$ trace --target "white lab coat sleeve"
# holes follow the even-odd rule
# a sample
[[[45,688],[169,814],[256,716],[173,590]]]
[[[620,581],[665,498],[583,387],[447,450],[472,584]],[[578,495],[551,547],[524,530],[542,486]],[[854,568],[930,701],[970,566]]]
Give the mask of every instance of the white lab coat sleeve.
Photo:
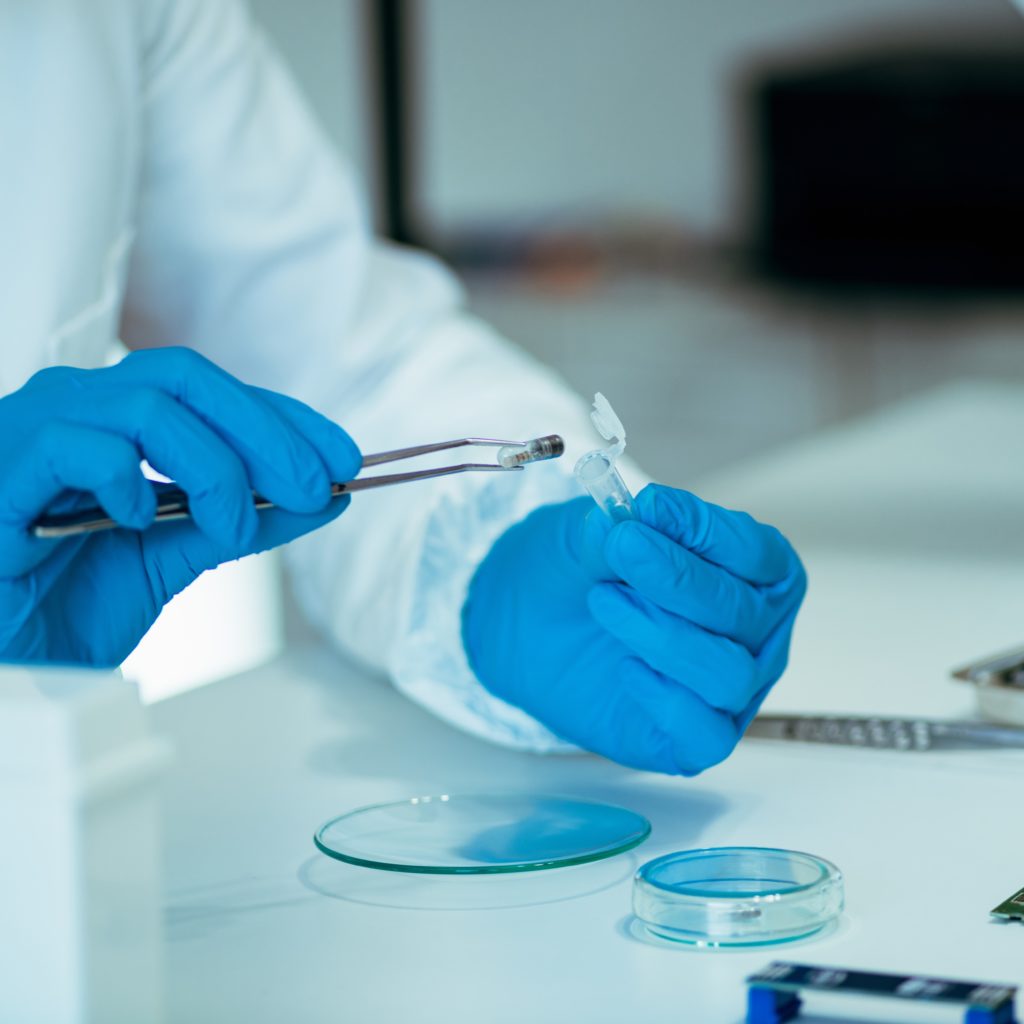
[[[327,145],[277,57],[236,0],[144,0],[141,34],[145,90],[140,109],[142,146],[135,243],[128,281],[121,336],[131,348],[185,343],[243,379],[292,394],[335,418],[367,452],[468,435],[524,438],[557,432],[584,443],[591,435],[584,405],[557,378],[461,309],[461,292],[449,274],[429,257],[380,245],[371,239],[352,175]],[[466,730],[506,744],[547,751],[567,746],[536,721],[486,692],[474,678],[463,652],[459,617],[471,574],[498,535],[532,508],[578,495],[568,458],[510,474],[470,474],[360,494],[338,522],[292,545],[287,555],[299,600],[311,619],[342,647],[390,677],[409,696]]]

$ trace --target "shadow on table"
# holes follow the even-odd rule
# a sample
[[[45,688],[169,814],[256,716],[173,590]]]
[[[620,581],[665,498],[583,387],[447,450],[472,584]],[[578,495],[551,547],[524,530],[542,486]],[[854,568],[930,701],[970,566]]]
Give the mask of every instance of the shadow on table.
[[[544,755],[509,749],[457,730],[400,694],[384,679],[372,678],[334,652],[323,649],[305,652],[305,663],[296,655],[291,684],[315,691],[324,721],[339,723],[334,736],[311,747],[306,756],[307,767],[320,776],[396,781],[413,788],[408,796],[460,792],[485,792],[495,788],[542,792],[575,791],[575,783],[643,777],[638,773],[586,752]],[[353,716],[353,707],[358,707],[358,719]]]
[[[399,694],[384,680],[368,678],[331,651],[309,651],[309,673],[297,673],[294,685],[306,685],[316,689],[326,718],[339,721],[336,737],[315,745],[306,757],[309,768],[318,775],[398,784],[407,789],[395,796],[507,794],[559,796],[608,803],[644,815],[653,825],[650,845],[660,852],[697,845],[713,821],[728,811],[732,814],[748,811],[710,789],[704,779],[671,778],[632,770],[592,754],[542,755],[506,749],[453,729]],[[351,707],[358,702],[361,719],[353,723]],[[342,814],[357,808],[339,805],[335,813]]]
[[[739,810],[728,800],[704,786],[703,781],[658,776],[625,768],[591,755],[545,756],[490,747],[472,739],[454,734],[441,752],[431,749],[432,743],[424,742],[416,753],[398,752],[371,735],[323,743],[310,756],[310,764],[317,772],[408,783],[411,778],[416,780],[405,796],[508,794],[561,796],[613,804],[643,815],[651,821],[656,842],[678,848],[694,843],[714,820],[727,811]],[[486,746],[485,751],[468,750],[464,760],[458,756],[460,740],[473,747]],[[338,807],[339,815],[356,808]]]
[[[577,866],[519,873],[472,875],[429,875],[371,869],[351,865],[323,856],[315,856],[303,863],[298,872],[298,881],[312,892],[334,899],[374,906],[406,910],[461,911],[510,909],[554,903],[590,896],[624,884],[632,877],[638,863],[634,853]]]
[[[405,782],[415,778],[420,793],[489,788],[488,779],[527,783],[550,776],[619,774],[627,770],[587,753],[546,755],[508,749],[461,732],[431,716],[397,694],[388,694],[387,708],[367,708],[371,700],[361,701],[362,731],[353,735],[351,722],[344,719],[345,703],[337,701],[338,717],[345,725],[345,733],[314,747],[307,756],[307,765],[319,775],[384,779]],[[473,778],[474,786],[466,787],[465,778]],[[333,710],[330,696],[323,703]]]
[[[164,909],[164,927],[167,940],[173,942],[203,938],[212,933],[238,924],[251,915],[308,902],[313,898],[308,893],[296,887],[294,878],[286,876],[268,876],[235,879],[215,884],[194,887],[169,893]]]
[[[728,811],[735,813],[738,809],[735,802],[728,800],[719,793],[701,788],[701,783],[691,779],[658,777],[622,769],[622,778],[605,781],[579,780],[568,795],[575,797],[618,805],[645,816],[652,824],[651,837],[642,849],[653,848],[648,857],[701,844],[701,837],[716,819]]]

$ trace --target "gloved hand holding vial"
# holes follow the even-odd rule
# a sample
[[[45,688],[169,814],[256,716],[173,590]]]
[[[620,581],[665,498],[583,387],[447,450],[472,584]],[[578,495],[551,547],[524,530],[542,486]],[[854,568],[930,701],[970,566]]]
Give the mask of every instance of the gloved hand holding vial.
[[[793,625],[806,588],[805,572],[793,548],[777,530],[746,515],[712,505],[685,491],[652,483],[633,500],[613,464],[625,446],[625,433],[607,402],[599,396],[593,419],[612,447],[583,456],[576,473],[592,496],[540,508],[500,537],[475,574],[463,612],[463,636],[470,663],[482,683],[496,695],[529,712],[566,740],[636,768],[693,775],[728,757],[766,694],[785,669]]]

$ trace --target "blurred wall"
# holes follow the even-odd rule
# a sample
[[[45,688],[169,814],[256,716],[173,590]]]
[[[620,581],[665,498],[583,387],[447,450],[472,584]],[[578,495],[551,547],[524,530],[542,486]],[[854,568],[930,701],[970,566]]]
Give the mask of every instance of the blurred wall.
[[[729,85],[736,65],[755,53],[895,27],[920,32],[945,26],[971,25],[1024,35],[1024,19],[1004,0],[671,0],[411,0],[419,22],[422,202],[428,225],[445,233],[483,224],[542,221],[552,212],[570,215],[621,213],[671,217],[704,234],[729,234],[733,204],[732,148]],[[364,53],[363,4],[358,0],[251,0],[254,11],[277,40],[335,140],[352,154],[365,177],[372,169]]]
[[[534,216],[553,209],[582,210],[622,206],[641,213],[674,215],[701,233],[728,234],[732,198],[730,76],[741,61],[764,50],[804,44],[891,25],[930,27],[942,22],[996,22],[1024,34],[1024,21],[1007,0],[642,0],[520,0],[514,4],[473,0],[423,0],[425,8],[427,182],[428,203],[442,230],[475,218]]]
[[[367,95],[367,75],[363,1],[359,0],[248,0],[250,9],[281,51],[331,139],[355,164],[365,182],[372,176],[371,113]]]

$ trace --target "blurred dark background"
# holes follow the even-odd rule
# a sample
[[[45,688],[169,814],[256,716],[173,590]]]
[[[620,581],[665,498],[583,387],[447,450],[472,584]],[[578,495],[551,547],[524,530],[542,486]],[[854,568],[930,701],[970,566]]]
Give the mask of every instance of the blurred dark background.
[[[475,309],[586,392],[604,390],[630,429],[631,452],[653,473],[676,483],[855,414],[958,378],[1024,378],[1024,68],[1024,20],[1007,0],[723,0],[518,0],[254,0],[253,9],[282,49],[330,133],[363,174],[380,231],[436,250],[461,273]]]

